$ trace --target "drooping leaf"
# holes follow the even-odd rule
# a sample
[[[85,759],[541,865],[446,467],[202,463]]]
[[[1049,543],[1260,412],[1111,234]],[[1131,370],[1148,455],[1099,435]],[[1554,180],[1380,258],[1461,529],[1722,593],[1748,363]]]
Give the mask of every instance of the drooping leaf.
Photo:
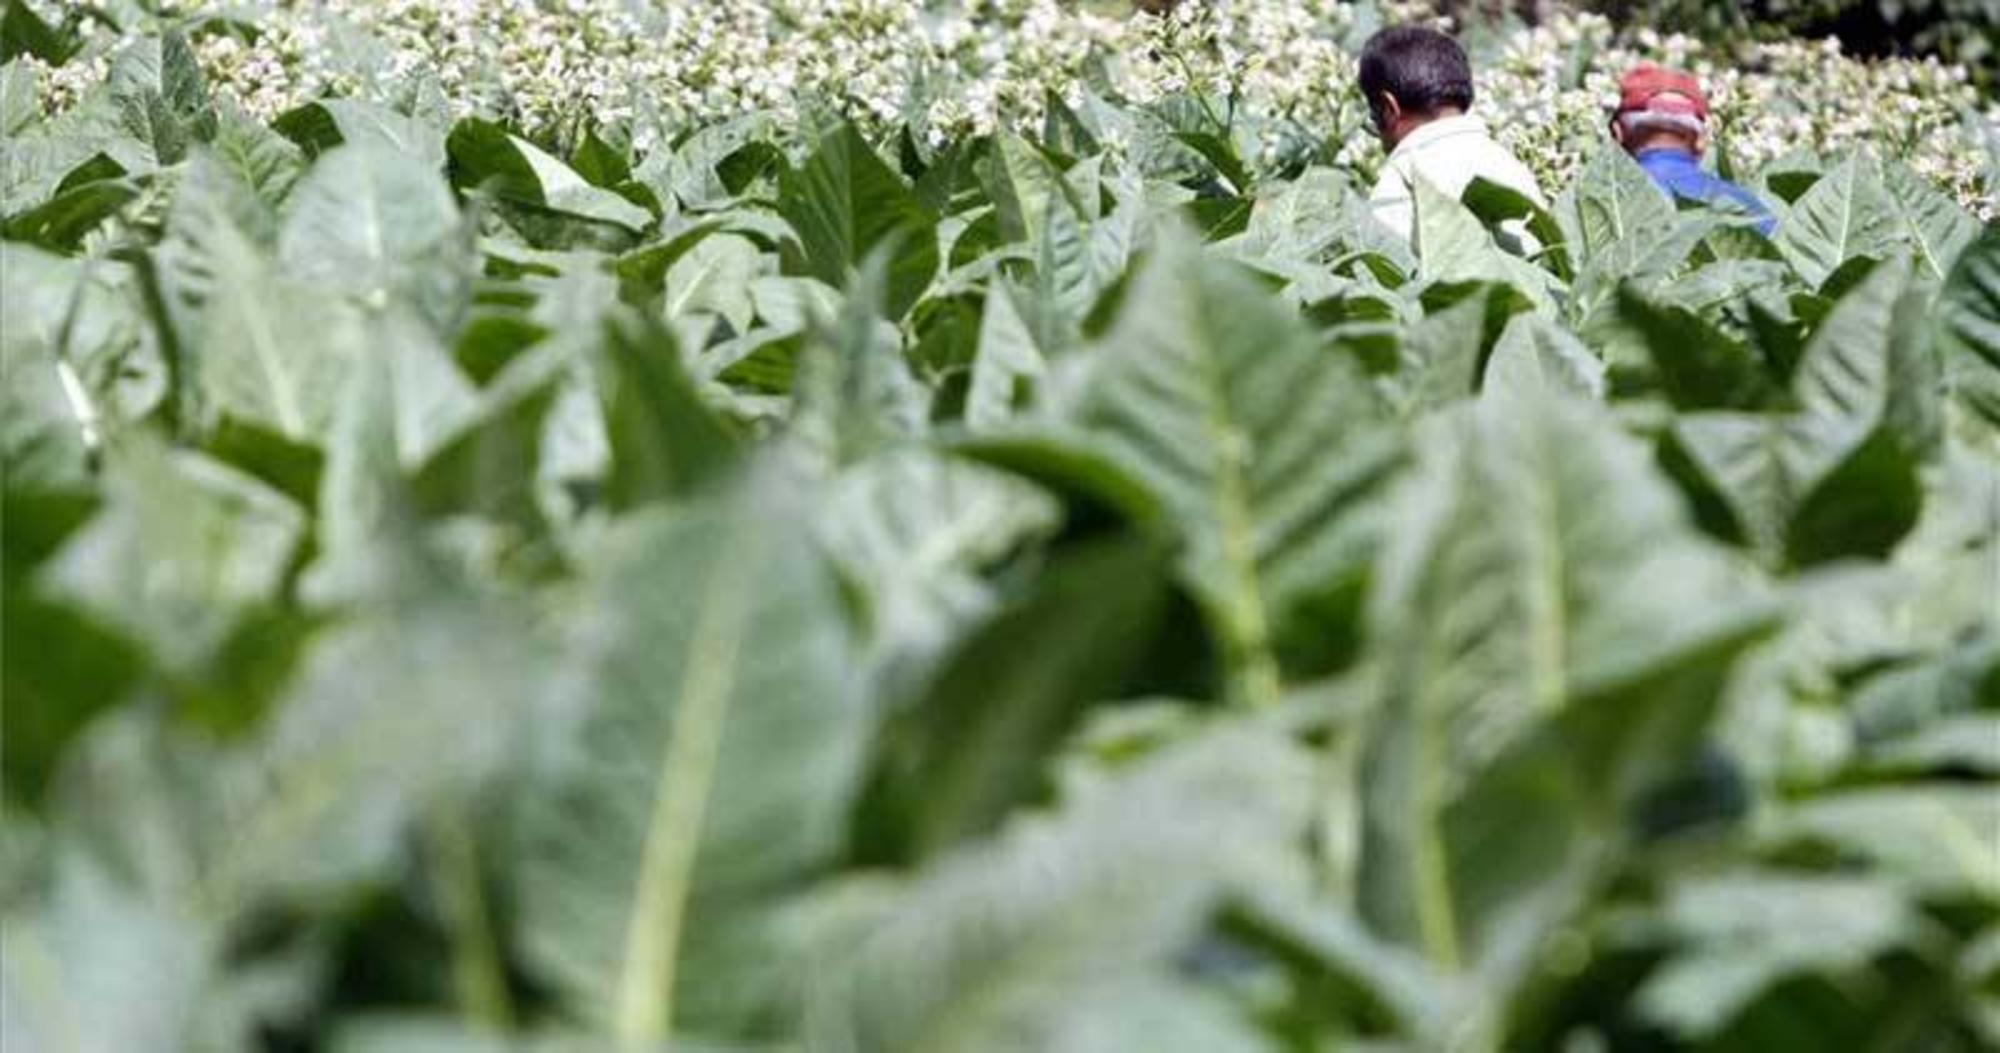
[[[1959,256],[1939,294],[1937,310],[1946,380],[1956,400],[1988,422],[2000,427],[2000,230],[1990,227]]]
[[[1750,348],[1687,308],[1657,304],[1629,286],[1620,289],[1615,306],[1620,323],[1644,349],[1651,368],[1643,371],[1678,410],[1727,409],[1760,409],[1771,405],[1778,392],[1765,362]],[[1625,384],[1637,387],[1643,380],[1626,379]]]
[[[1375,523],[1368,510],[1396,459],[1395,446],[1372,426],[1382,420],[1352,359],[1324,353],[1308,329],[1246,273],[1229,263],[1205,259],[1185,240],[1168,237],[1133,280],[1127,305],[1098,353],[1095,371],[1073,417],[1122,466],[1156,492],[1182,542],[1182,574],[1206,608],[1230,664],[1233,696],[1246,704],[1275,702],[1279,676],[1271,646],[1294,603],[1362,570],[1374,540]]]
[[[1035,485],[981,465],[950,460],[931,452],[889,451],[854,466],[835,480],[817,531],[837,566],[863,591],[868,612],[868,649],[879,686],[916,684],[954,640],[992,613],[998,597],[980,575],[1026,544],[1052,533],[1061,520],[1058,505]]]
[[[1879,266],[1837,305],[1810,341],[1793,377],[1791,401],[1798,409],[1764,415],[1705,413],[1683,415],[1673,430],[1678,452],[1715,490],[1746,537],[1769,559],[1811,563],[1848,555],[1885,552],[1916,522],[1921,498],[1916,463],[1937,440],[1937,382],[1919,327],[1924,294],[1910,288],[1907,268],[1894,264]]]
[[[1853,258],[1865,256],[1881,259],[1889,255],[1896,237],[1896,214],[1883,190],[1879,164],[1864,154],[1857,154],[1833,168],[1796,202],[1778,232],[1777,246],[1808,284],[1817,288]]]
[[[606,481],[606,499],[614,509],[631,509],[646,501],[684,494],[724,477],[738,462],[737,439],[701,400],[685,370],[670,330],[647,319],[612,315],[604,323],[605,368],[600,393],[611,456],[610,476]]]
[[[1185,977],[1173,964],[1187,955],[1230,888],[1289,882],[1274,848],[1301,833],[1308,774],[1301,755],[1280,740],[1245,729],[1229,729],[1153,760],[1052,816],[1035,818],[948,858],[914,881],[884,890],[861,922],[828,935],[807,1021],[809,1046],[830,1051],[974,1051],[1017,1045],[1065,1053],[1096,1053],[1122,1049],[1232,1051],[1265,1049],[1263,1041],[1225,1001]]]
[[[474,265],[469,236],[447,184],[437,172],[416,165],[402,155],[369,145],[344,145],[320,155],[289,198],[277,245],[279,262],[299,281],[346,295],[373,309],[399,302],[409,303],[443,333],[455,328],[469,297]]]
[[[274,213],[306,167],[302,151],[294,144],[233,104],[225,104],[220,111],[216,137],[209,145],[210,153],[227,167]]]
[[[1772,984],[1801,973],[1850,973],[1865,969],[1875,956],[1917,936],[1922,924],[1907,903],[1883,886],[1852,878],[1800,876],[1750,871],[1684,881],[1673,890],[1665,908],[1666,921],[1681,946],[1677,954],[1639,990],[1638,1006],[1645,1015],[1693,1041],[1714,1035]]]
[[[275,600],[305,523],[300,510],[283,497],[246,476],[193,453],[162,450],[152,440],[135,438],[114,451],[108,463],[107,503],[43,570],[48,588],[145,645],[157,661],[170,668],[187,668],[213,652],[249,608]]]
[[[413,166],[432,172],[444,170],[447,158],[445,131],[415,117],[361,99],[331,98],[310,102],[278,117],[272,128],[315,155],[341,144],[373,144],[402,155]]]
[[[56,868],[55,886],[46,903],[32,915],[10,911],[0,931],[0,1040],[10,1048],[49,1050],[106,1050],[162,1043],[182,1046],[199,1040],[201,1001],[218,968],[216,937],[189,919],[146,903],[98,864],[72,851],[64,853]]]
[[[1420,472],[1401,493],[1397,531],[1382,555],[1373,607],[1386,691],[1366,752],[1362,908],[1373,927],[1448,968],[1477,966],[1502,986],[1517,981],[1540,933],[1561,922],[1601,876],[1600,860],[1621,834],[1614,809],[1687,755],[1730,657],[1753,637],[1767,618],[1723,557],[1693,532],[1678,501],[1641,452],[1587,404],[1545,397],[1482,399],[1433,424],[1420,444]]]
[[[1931,277],[1942,279],[1948,274],[1959,255],[1980,233],[1979,223],[1955,201],[1907,165],[1890,159],[1882,164],[1883,196],[1903,239],[1910,245],[1916,260]]]
[[[754,310],[749,286],[762,268],[762,257],[753,243],[739,235],[720,233],[697,242],[667,268],[664,277],[664,318],[676,319],[691,311],[708,311],[727,320],[736,333],[749,331]]]
[[[592,186],[565,163],[493,123],[469,117],[455,124],[446,142],[455,180],[461,186],[487,190],[504,201],[639,232],[653,224],[652,214],[611,191]]]
[[[579,712],[580,737],[551,743],[533,775],[521,836],[522,938],[531,960],[575,1013],[629,1042],[652,1042],[728,1009],[744,992],[717,971],[770,898],[826,860],[838,844],[871,720],[856,691],[836,591],[770,478],[712,500],[642,515],[608,539],[593,561],[558,683],[558,703]]]
[[[879,246],[890,245],[882,305],[892,320],[904,316],[930,283],[938,265],[935,218],[852,125],[842,124],[823,137],[801,168],[787,168],[780,176],[782,213],[799,235],[804,272],[838,288],[848,287],[852,275]]]
[[[888,795],[903,843],[893,847],[924,858],[994,831],[1011,810],[1037,798],[1045,783],[1048,753],[1077,727],[1090,706],[1116,695],[1138,668],[1163,617],[1168,566],[1158,548],[1133,539],[1120,538],[1060,555],[1031,593],[970,631],[940,664],[922,693],[887,731]],[[1009,657],[1023,652],[1041,656],[1033,665],[1017,665]]]
[[[1015,303],[1018,295],[1006,282],[997,282],[989,289],[980,319],[979,335],[964,412],[965,425],[974,432],[989,431],[1002,426],[1033,405],[1048,369],[1042,353]]]
[[[361,321],[348,304],[286,278],[258,241],[253,225],[262,213],[243,204],[256,201],[227,169],[204,157],[197,157],[186,174],[168,217],[167,235],[153,254],[170,322],[180,346],[192,352],[181,365],[183,380],[205,412],[230,415],[265,426],[288,438],[315,442],[330,424],[344,376],[361,349]]]
[[[1549,307],[1552,276],[1500,247],[1491,232],[1466,206],[1444,194],[1426,180],[1418,179],[1415,196],[1415,243],[1419,261],[1419,276],[1432,283],[1489,282],[1510,284],[1540,306]]]

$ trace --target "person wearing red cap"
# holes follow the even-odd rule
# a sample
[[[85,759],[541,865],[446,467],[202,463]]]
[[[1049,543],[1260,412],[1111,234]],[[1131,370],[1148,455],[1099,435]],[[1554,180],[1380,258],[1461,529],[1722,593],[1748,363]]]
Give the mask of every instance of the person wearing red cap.
[[[1694,75],[1644,63],[1627,73],[1621,83],[1620,101],[1611,123],[1611,134],[1663,191],[1675,198],[1749,216],[1760,233],[1770,237],[1776,230],[1776,219],[1764,202],[1751,192],[1705,170],[1700,163],[1708,145],[1710,114],[1708,99]]]

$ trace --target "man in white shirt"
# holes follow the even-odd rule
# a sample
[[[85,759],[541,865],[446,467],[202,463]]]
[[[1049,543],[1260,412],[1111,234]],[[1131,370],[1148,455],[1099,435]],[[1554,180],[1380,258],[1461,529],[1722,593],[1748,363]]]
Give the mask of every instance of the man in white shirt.
[[[1374,214],[1393,231],[1414,243],[1416,179],[1423,179],[1450,198],[1459,198],[1476,176],[1517,191],[1544,208],[1548,204],[1529,169],[1494,139],[1483,121],[1467,114],[1475,98],[1470,66],[1463,49],[1446,34],[1418,26],[1400,26],[1382,30],[1367,42],[1360,62],[1359,82],[1376,130],[1390,155],[1370,196]],[[1526,253],[1539,248],[1517,223],[1504,228]]]

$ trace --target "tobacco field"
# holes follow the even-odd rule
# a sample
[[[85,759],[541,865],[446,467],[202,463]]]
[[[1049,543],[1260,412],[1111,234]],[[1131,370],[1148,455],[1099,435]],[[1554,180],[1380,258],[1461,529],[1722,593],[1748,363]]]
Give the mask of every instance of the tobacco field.
[[[1421,187],[1414,251],[1370,219],[1358,97],[1313,139],[1189,84],[1140,100],[1083,90],[1034,96],[1035,118],[952,131],[830,98],[720,114],[521,117],[390,76],[252,111],[199,58],[229,26],[164,15],[80,55],[102,67],[50,105],[69,27],[13,3],[0,27],[0,462],[4,475],[4,808],[0,810],[0,1044],[10,1053],[327,1051],[331,1053],[1537,1051],[1968,1051],[2000,1047],[2000,247],[1993,142],[1922,169],[1892,141],[1726,162],[1780,214],[1776,238],[1672,202],[1608,142],[1576,155],[1543,208],[1483,181],[1458,202]],[[1502,249],[1512,219],[1547,247],[1529,259]]]

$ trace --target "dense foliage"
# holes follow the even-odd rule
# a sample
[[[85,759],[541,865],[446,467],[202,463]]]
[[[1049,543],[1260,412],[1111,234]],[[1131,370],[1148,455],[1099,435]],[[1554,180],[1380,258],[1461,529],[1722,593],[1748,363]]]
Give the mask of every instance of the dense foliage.
[[[416,76],[254,113],[204,71],[216,36],[181,22],[161,32],[98,32],[73,68],[19,58],[0,69],[0,468],[4,468],[4,852],[0,852],[0,1045],[9,1050],[829,1050],[1977,1050],[2000,1039],[2000,228],[1982,221],[2000,166],[1974,150],[1944,186],[1885,145],[1738,168],[1782,215],[1770,242],[1725,215],[1676,209],[1622,153],[1579,141],[1549,211],[1481,182],[1460,202],[1421,192],[1415,253],[1372,223],[1359,193],[1351,122],[1298,152],[1269,151],[1270,113],[1182,80],[1147,96],[1041,94],[1032,127],[1003,121],[940,134],[923,111],[860,112],[838,100],[587,121],[546,136]],[[1504,253],[1490,231],[1520,217],[1547,247],[1531,260]],[[11,4],[1,38],[56,32]]]

